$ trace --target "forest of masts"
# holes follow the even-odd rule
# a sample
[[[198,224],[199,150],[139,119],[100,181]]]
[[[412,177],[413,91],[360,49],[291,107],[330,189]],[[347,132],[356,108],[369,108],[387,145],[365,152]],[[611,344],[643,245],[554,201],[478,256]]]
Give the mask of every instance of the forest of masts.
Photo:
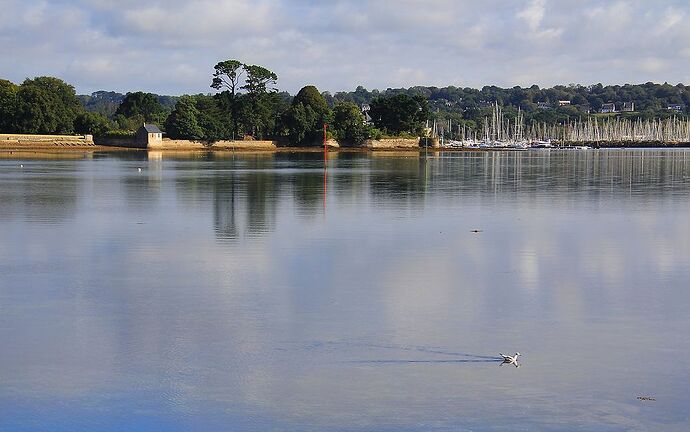
[[[594,116],[563,124],[548,125],[544,123],[537,123],[526,125],[522,111],[518,110],[517,116],[512,119],[506,117],[501,106],[495,104],[491,117],[486,117],[479,130],[467,128],[463,125],[453,125],[451,119],[442,125],[434,125],[433,133],[446,139],[455,140],[465,143],[529,143],[551,141],[563,143],[618,142],[647,142],[686,143],[690,142],[690,120],[677,118],[645,120],[639,119],[634,120],[617,117],[598,118]]]

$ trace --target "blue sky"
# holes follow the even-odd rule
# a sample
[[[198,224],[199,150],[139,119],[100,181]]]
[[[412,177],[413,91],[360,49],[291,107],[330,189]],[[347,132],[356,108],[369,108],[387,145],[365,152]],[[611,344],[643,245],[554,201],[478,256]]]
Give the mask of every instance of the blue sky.
[[[102,89],[124,91],[141,90],[167,94],[208,92],[213,64],[228,57],[267,67],[279,75],[278,87],[294,93],[304,84],[314,84],[324,91],[352,90],[358,85],[378,89],[413,85],[500,86],[647,82],[690,83],[690,2],[673,0],[475,0],[374,0],[370,1],[244,0],[0,0],[0,77],[20,83],[26,77],[49,75],[60,77],[73,84],[81,94]]]

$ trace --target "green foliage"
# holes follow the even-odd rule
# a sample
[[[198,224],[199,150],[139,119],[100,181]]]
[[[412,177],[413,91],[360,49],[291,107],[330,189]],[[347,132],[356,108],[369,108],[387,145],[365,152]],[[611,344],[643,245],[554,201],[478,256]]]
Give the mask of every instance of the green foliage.
[[[324,123],[330,123],[332,119],[332,113],[326,101],[316,87],[312,86],[304,86],[293,99],[291,106],[286,112],[283,118],[283,123],[288,131],[289,142],[294,145],[320,145],[323,138],[323,127]]]
[[[135,132],[130,130],[115,129],[107,131],[104,136],[106,137],[115,138],[130,138],[135,136]]]
[[[214,69],[211,87],[221,91],[217,96],[218,108],[223,112],[223,116],[232,122],[231,138],[241,138],[240,130],[247,134],[260,138],[276,133],[278,126],[276,120],[280,115],[283,106],[282,99],[273,96],[276,90],[274,86],[278,78],[276,74],[262,66],[254,65],[247,65],[237,60],[228,60],[217,63]],[[221,131],[211,116],[209,120],[209,127],[213,127],[217,134],[225,135],[226,131]],[[242,89],[246,94],[239,94]]]
[[[0,79],[0,132],[10,133],[15,131],[16,114],[18,102],[17,94],[20,87],[7,80]]]
[[[244,69],[246,74],[246,78],[245,85],[241,88],[245,90],[250,97],[255,97],[265,93],[268,91],[277,91],[277,89],[268,86],[276,84],[278,78],[275,73],[261,66],[255,65],[244,65]]]
[[[370,127],[369,129],[368,127],[368,132],[369,138],[373,139],[374,140],[379,140],[383,138],[384,137],[384,133],[379,129],[374,127]]]
[[[228,89],[234,97],[236,93],[241,77],[242,72],[244,71],[243,67],[244,65],[240,61],[231,59],[217,63],[214,67],[214,70],[211,87],[218,90]]]
[[[302,88],[294,97],[292,103],[293,106],[300,104],[311,107],[317,114],[323,116],[327,114],[329,110],[329,106],[326,100],[314,85],[309,85]]]
[[[197,119],[199,126],[203,132],[203,139],[208,142],[213,142],[221,140],[233,139],[233,134],[230,126],[232,122],[227,112],[222,109],[217,97],[202,95],[195,96],[195,105],[198,111]]]
[[[273,92],[278,91],[271,86],[275,85],[278,78],[276,74],[269,70],[261,66],[253,65],[245,65],[244,68],[246,75],[245,85],[241,88],[246,91],[245,103],[243,107],[243,118],[246,131],[253,136],[261,138],[268,133],[267,120],[270,115],[270,102],[267,97],[268,91]]]
[[[120,93],[104,91],[93,92],[91,95],[79,95],[77,96],[80,102],[86,111],[98,113],[108,118],[114,118],[117,109],[124,99],[124,95]]]
[[[425,123],[429,116],[429,109],[427,101],[423,96],[416,95],[412,97],[404,94],[400,94],[389,97],[381,97],[374,99],[371,103],[370,115],[375,125],[379,128],[391,134],[396,135],[407,133],[421,135]]]
[[[194,99],[190,97],[182,97],[177,103],[174,109],[165,122],[166,132],[168,136],[174,139],[181,139],[200,140],[204,138],[204,132],[200,126],[197,119],[200,113],[196,107]]]
[[[122,130],[128,130],[134,132],[140,128],[146,121],[145,117],[141,114],[135,115],[131,117],[127,117],[124,115],[120,114],[115,116],[115,122],[118,128]],[[154,122],[148,121],[152,124]],[[155,124],[160,124],[159,122]]]
[[[336,139],[346,144],[356,145],[360,144],[368,138],[370,132],[364,122],[364,117],[358,106],[351,102],[341,102],[334,107],[332,129],[334,131]]]
[[[539,123],[556,124],[585,118],[592,113],[598,113],[604,103],[615,103],[618,110],[626,102],[634,102],[636,111],[632,113],[620,113],[622,117],[634,119],[666,118],[670,116],[686,115],[690,114],[690,86],[665,84],[646,83],[635,85],[630,84],[605,86],[599,84],[584,86],[574,84],[542,89],[538,86],[505,88],[486,86],[482,89],[462,88],[452,86],[440,88],[434,87],[417,87],[368,91],[360,86],[353,92],[338,92],[333,97],[338,101],[351,101],[359,104],[370,103],[379,96],[389,97],[404,94],[410,96],[421,96],[428,100],[430,109],[439,123],[455,114],[453,125],[465,124],[466,128],[475,129],[482,124],[485,116],[491,114],[490,105],[496,102],[504,106],[504,113],[511,109],[521,108],[527,123]],[[684,107],[681,113],[670,111],[666,108],[672,104],[680,104]],[[560,100],[570,101],[570,106],[558,107]]]
[[[245,104],[245,106],[252,106],[253,123],[250,122],[245,123],[250,127],[253,124],[254,130],[253,135],[259,139],[263,139],[268,136],[275,136],[279,134],[279,130],[282,126],[280,122],[281,115],[290,107],[284,97],[279,94],[274,92],[270,92],[262,95],[258,98],[253,106],[249,104]]]
[[[145,122],[150,123],[162,124],[167,116],[167,111],[164,106],[160,103],[157,96],[151,93],[139,92],[126,93],[127,94],[115,113],[121,128],[126,125],[122,123],[127,123],[124,119],[140,118],[144,120],[139,125]],[[127,127],[131,126],[127,124]]]
[[[85,111],[78,114],[74,122],[75,131],[80,134],[88,134],[96,136],[104,136],[111,130],[111,122],[104,116],[100,114]]]
[[[320,116],[316,113],[312,107],[300,103],[291,107],[286,113],[283,120],[286,127],[289,132],[288,135],[290,143],[294,145],[312,145],[319,142],[319,135],[323,132],[318,127]]]
[[[81,109],[73,87],[56,78],[50,77],[39,77],[32,79],[28,79],[23,82],[17,93],[17,105],[15,117],[15,128],[18,132],[27,133],[50,134],[69,134],[74,132],[74,122]]]
[[[239,132],[239,102],[236,96],[244,69],[244,64],[237,60],[231,60],[219,62],[214,68],[214,72],[211,87],[217,90],[222,90],[225,97],[221,100],[225,102],[222,106],[228,107],[232,117],[233,125],[232,134],[234,138]]]

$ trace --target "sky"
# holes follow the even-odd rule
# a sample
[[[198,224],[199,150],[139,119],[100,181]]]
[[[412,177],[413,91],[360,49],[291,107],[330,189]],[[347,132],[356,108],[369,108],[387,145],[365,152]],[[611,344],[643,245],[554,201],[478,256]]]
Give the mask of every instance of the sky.
[[[307,83],[332,92],[353,90],[358,86],[381,89],[419,85],[474,87],[496,85],[504,87],[537,85],[545,87],[561,84],[616,84],[652,82],[690,83],[690,2],[683,0],[307,0],[0,0],[0,77],[20,84],[25,78],[45,75],[56,76],[74,85],[80,94],[99,90],[128,91],[148,91],[162,94],[209,93],[213,66],[221,60],[234,59],[266,67],[279,75],[278,88],[294,93]]]

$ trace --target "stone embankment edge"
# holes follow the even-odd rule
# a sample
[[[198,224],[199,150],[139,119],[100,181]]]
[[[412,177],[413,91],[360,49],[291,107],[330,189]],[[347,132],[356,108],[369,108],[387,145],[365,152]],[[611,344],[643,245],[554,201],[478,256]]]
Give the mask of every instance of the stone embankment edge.
[[[60,150],[66,148],[91,148],[95,150],[119,149],[182,150],[212,151],[216,150],[227,151],[262,151],[283,150],[287,151],[316,150],[322,147],[318,145],[305,148],[290,147],[279,141],[255,140],[219,141],[211,144],[202,141],[163,139],[162,141],[145,144],[128,137],[103,137],[94,139],[91,135],[79,136],[55,135],[0,134],[0,149],[24,149],[35,148]],[[424,144],[424,138],[386,138],[377,140],[368,140],[360,146],[343,146],[335,140],[329,140],[326,144],[329,150],[337,149],[348,150],[418,150],[426,145],[430,148],[438,148],[438,140],[429,139]]]

